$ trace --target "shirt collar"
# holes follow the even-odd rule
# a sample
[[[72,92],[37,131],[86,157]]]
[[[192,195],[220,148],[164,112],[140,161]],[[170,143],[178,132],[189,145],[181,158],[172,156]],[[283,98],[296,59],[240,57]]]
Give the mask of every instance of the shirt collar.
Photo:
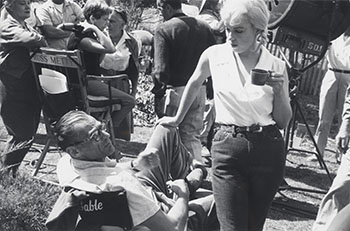
[[[116,48],[120,47],[126,40],[130,40],[131,39],[127,32],[124,30],[123,29],[123,33],[121,37],[116,45]]]
[[[64,0],[63,5],[63,7],[66,7],[70,5],[72,3],[68,0]],[[48,0],[50,1],[47,1],[50,7],[54,7],[54,4],[52,0]]]

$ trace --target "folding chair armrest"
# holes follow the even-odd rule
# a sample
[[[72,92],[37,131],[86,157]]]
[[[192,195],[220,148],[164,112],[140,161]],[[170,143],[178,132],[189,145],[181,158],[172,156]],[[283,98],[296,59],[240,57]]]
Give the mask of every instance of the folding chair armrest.
[[[86,75],[87,79],[91,79],[104,80],[108,80],[106,81],[116,79],[121,79],[125,78],[128,79],[128,75],[126,74],[121,74],[117,75],[107,76],[91,75]]]

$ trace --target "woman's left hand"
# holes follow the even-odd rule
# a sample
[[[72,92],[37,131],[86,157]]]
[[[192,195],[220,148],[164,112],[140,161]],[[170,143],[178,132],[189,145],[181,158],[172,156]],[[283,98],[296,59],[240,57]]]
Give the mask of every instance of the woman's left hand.
[[[271,86],[273,89],[274,94],[278,94],[282,92],[283,90],[284,80],[284,76],[281,74],[276,73],[272,72],[271,71],[271,76],[267,79],[266,84],[267,85]]]

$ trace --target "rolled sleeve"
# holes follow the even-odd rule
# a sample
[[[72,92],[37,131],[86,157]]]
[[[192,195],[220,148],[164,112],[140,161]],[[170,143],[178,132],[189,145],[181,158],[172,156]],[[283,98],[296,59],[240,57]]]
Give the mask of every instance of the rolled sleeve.
[[[36,11],[37,23],[38,21],[38,26],[49,25],[53,25],[53,23],[51,19],[49,10],[42,5],[43,6],[38,7]]]
[[[12,24],[8,25],[0,28],[0,44],[4,46],[19,45],[23,45],[29,47],[41,46],[40,45],[43,38],[39,33],[22,28],[20,25]]]

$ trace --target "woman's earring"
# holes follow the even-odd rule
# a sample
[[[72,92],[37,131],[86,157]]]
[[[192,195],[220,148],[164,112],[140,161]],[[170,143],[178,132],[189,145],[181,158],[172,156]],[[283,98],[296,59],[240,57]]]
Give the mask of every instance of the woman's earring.
[[[262,37],[261,33],[258,33],[256,39],[257,42],[260,43],[262,42]]]

